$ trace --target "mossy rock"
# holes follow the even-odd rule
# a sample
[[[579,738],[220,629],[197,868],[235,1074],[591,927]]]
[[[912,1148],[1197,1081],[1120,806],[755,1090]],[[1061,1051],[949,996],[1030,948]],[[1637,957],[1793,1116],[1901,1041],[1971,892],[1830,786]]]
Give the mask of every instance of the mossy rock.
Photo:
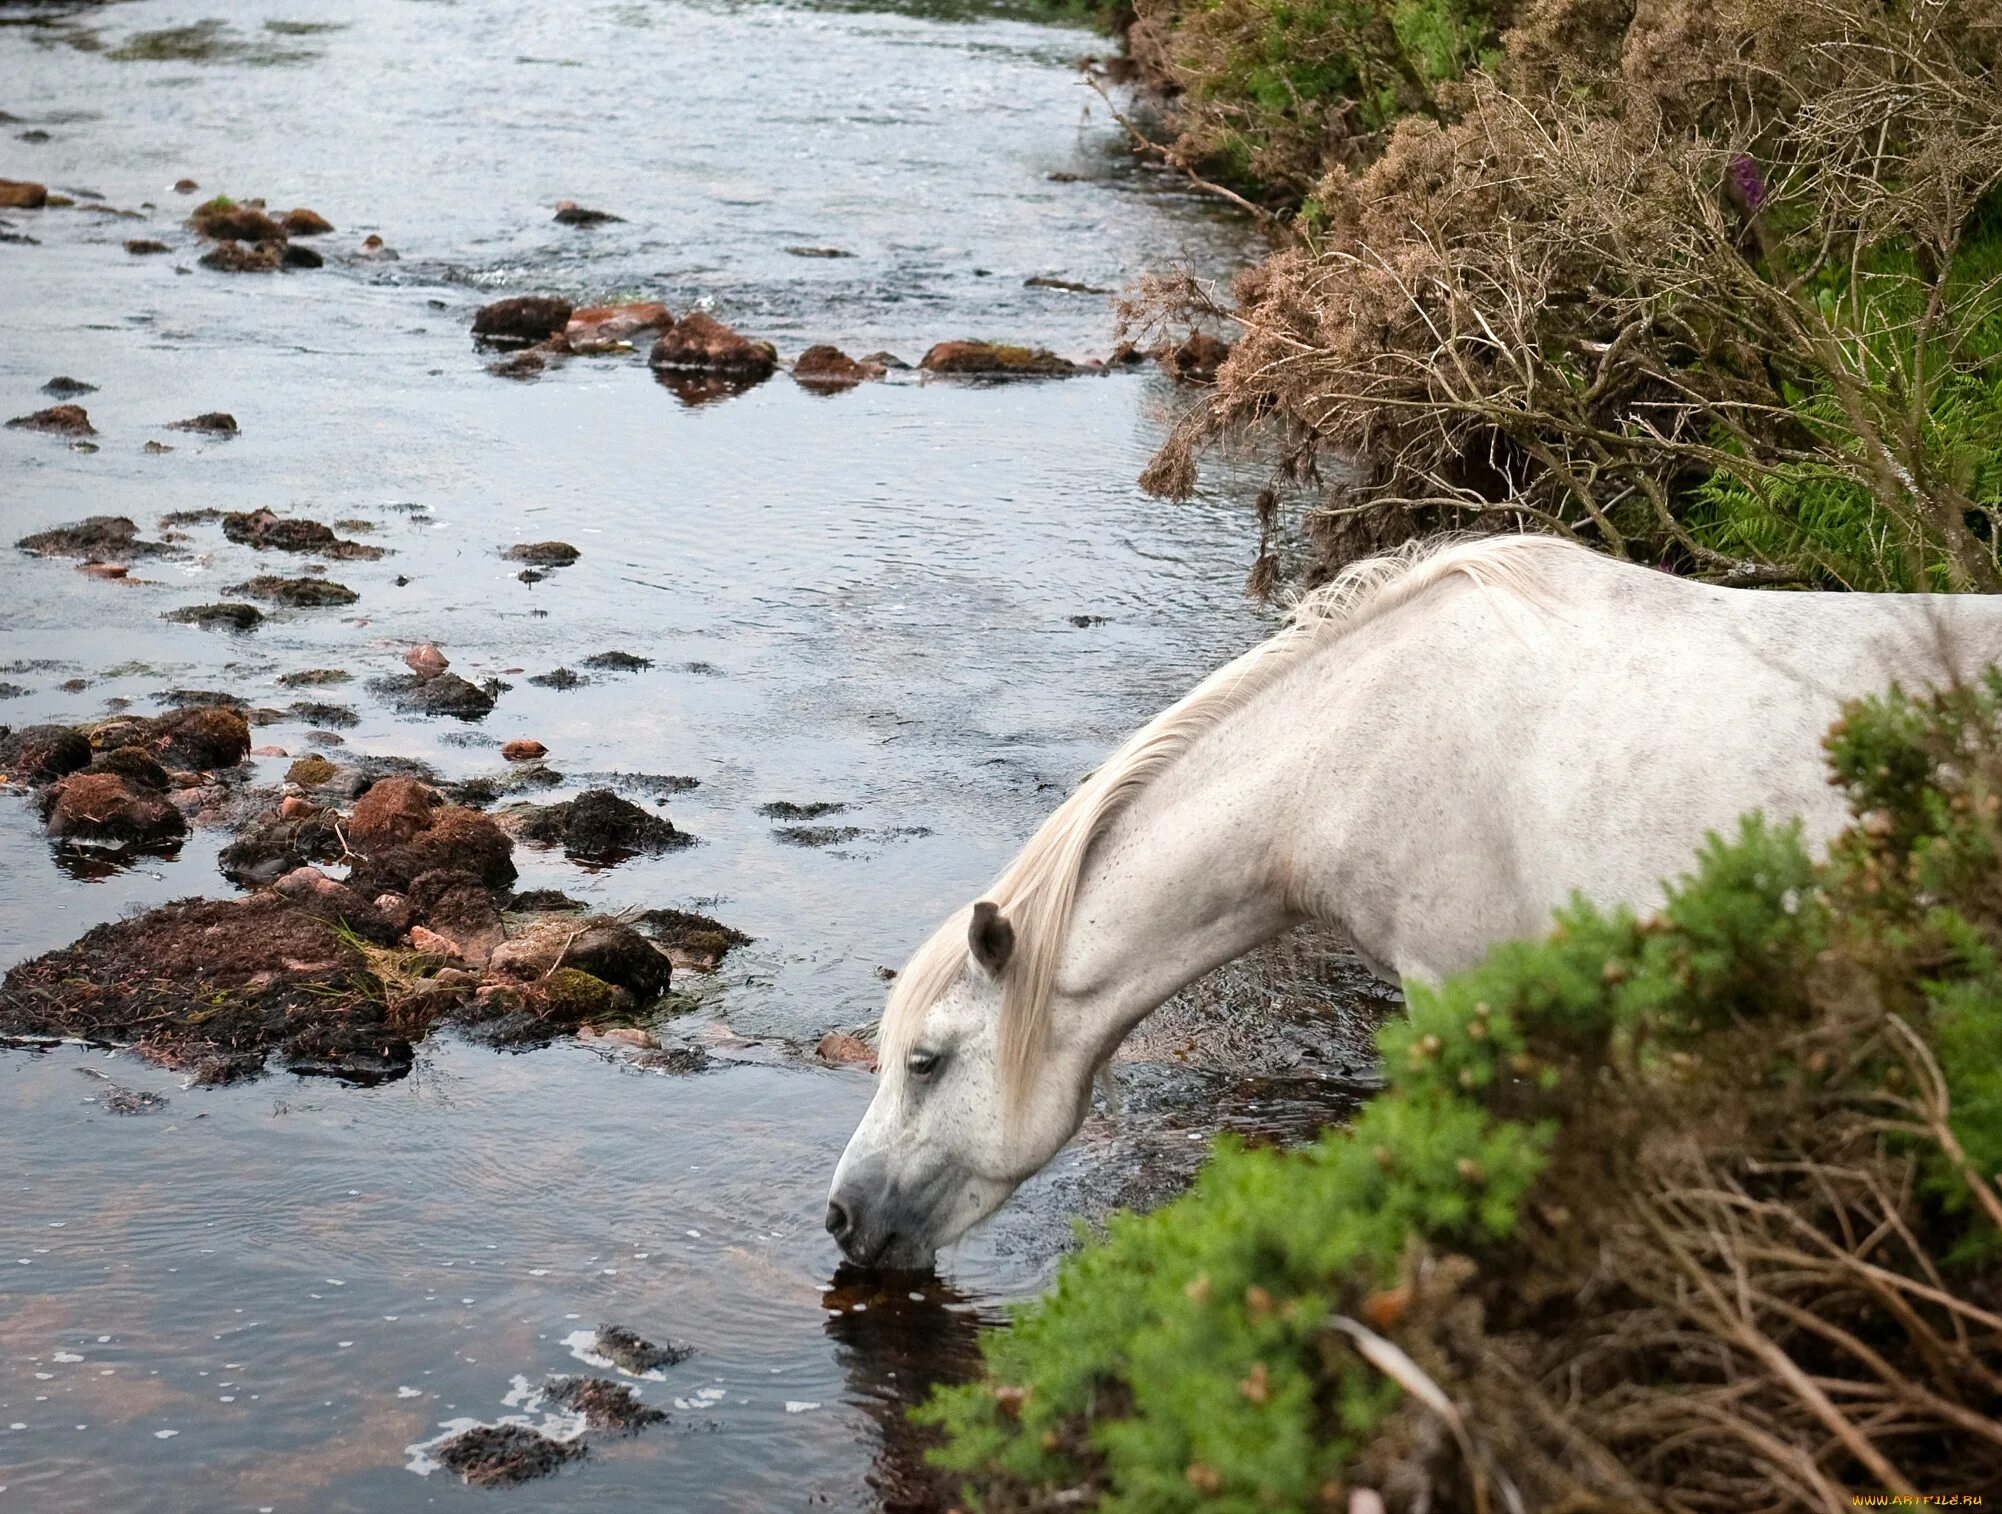
[[[580,969],[564,967],[551,971],[538,986],[546,1000],[549,1019],[573,1025],[618,1015],[628,1007],[630,1001],[618,988]]]

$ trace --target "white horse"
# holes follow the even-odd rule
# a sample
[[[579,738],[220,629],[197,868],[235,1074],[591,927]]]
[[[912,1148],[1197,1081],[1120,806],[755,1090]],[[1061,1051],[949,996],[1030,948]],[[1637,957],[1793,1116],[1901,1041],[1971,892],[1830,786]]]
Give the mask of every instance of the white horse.
[[[1200,975],[1306,920],[1334,926],[1379,975],[1432,980],[1477,962],[1498,941],[1540,934],[1572,894],[1650,909],[1708,832],[1729,830],[1746,811],[1802,821],[1809,844],[1822,847],[1846,820],[1840,796],[1828,786],[1820,741],[1846,699],[1899,683],[1920,688],[2002,658],[2002,598],[1759,592],[1699,585],[1543,537],[1492,537],[1362,562],[1302,601],[1286,629],[1214,674],[1136,733],[1060,806],[980,901],[956,913],[919,949],[894,986],[881,1030],[879,1087],[833,1178],[826,1224],[850,1259],[916,1268],[993,1211],[1082,1124],[1094,1076],[1137,1022]]]

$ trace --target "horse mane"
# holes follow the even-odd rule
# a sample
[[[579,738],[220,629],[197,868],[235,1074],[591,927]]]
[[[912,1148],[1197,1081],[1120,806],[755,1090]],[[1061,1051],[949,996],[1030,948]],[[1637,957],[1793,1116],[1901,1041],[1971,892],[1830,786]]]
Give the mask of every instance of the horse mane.
[[[1004,1108],[1019,1109],[1044,1048],[1057,969],[1089,848],[1121,808],[1207,732],[1313,653],[1456,576],[1520,599],[1538,600],[1543,567],[1553,553],[1583,550],[1555,538],[1515,534],[1419,542],[1354,563],[1296,601],[1280,631],[1213,673],[1134,733],[1060,804],[985,894],[1013,925],[1016,945],[1003,974],[998,1062]],[[954,913],[913,955],[891,991],[880,1030],[882,1064],[900,1063],[911,1049],[926,1012],[968,967],[970,905]]]

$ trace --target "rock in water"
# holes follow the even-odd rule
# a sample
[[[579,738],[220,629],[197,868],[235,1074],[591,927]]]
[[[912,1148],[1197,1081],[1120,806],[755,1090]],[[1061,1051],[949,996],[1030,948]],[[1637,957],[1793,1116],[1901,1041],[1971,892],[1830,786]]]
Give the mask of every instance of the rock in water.
[[[1176,347],[1164,349],[1158,357],[1163,370],[1177,380],[1195,383],[1209,383],[1214,381],[1218,370],[1231,353],[1230,346],[1215,336],[1198,332]]]
[[[286,212],[279,222],[288,236],[311,236],[329,233],[335,230],[334,226],[322,216],[309,208],[299,207]]]
[[[587,226],[600,224],[622,222],[624,218],[608,212],[584,207],[568,199],[557,202],[553,219],[562,224],[577,226]]]
[[[84,409],[76,404],[61,404],[11,419],[6,423],[9,428],[29,430],[67,436],[89,436],[97,434]]]
[[[552,541],[517,544],[508,548],[503,555],[508,560],[543,567],[562,567],[574,564],[581,556],[580,550],[566,542]]]
[[[584,352],[607,348],[648,332],[657,332],[672,326],[675,319],[665,306],[655,301],[580,308],[574,311],[563,331],[563,342],[573,351]]]
[[[796,359],[792,370],[794,379],[804,386],[816,389],[845,389],[868,380],[880,379],[886,370],[881,363],[855,360],[831,345],[819,344],[808,348]]]
[[[538,342],[563,331],[573,312],[572,302],[556,297],[531,295],[506,298],[481,307],[475,316],[472,330],[476,339],[498,344]]]
[[[664,1346],[656,1345],[623,1327],[607,1323],[601,1326],[595,1338],[594,1346],[597,1354],[609,1360],[620,1370],[634,1376],[640,1376],[679,1364],[694,1355],[694,1348],[670,1342]]]
[[[221,240],[197,261],[202,266],[216,271],[253,273],[275,271],[285,261],[285,243],[277,240],[248,244],[234,240]]]
[[[298,608],[347,606],[358,601],[359,595],[347,586],[325,579],[305,577],[293,578],[261,575],[243,583],[228,587],[225,592]]]
[[[648,357],[652,368],[688,370],[733,378],[758,380],[769,376],[776,368],[776,350],[768,343],[747,339],[705,312],[697,311],[684,316],[658,338]]]
[[[583,1415],[589,1429],[619,1433],[631,1433],[652,1424],[663,1422],[667,1417],[664,1412],[645,1403],[629,1388],[606,1379],[585,1377],[562,1377],[549,1380],[544,1389],[552,1401]]]
[[[278,243],[285,239],[286,229],[258,206],[238,204],[225,196],[218,196],[196,207],[190,215],[188,225],[199,234],[218,241],[261,243]]]
[[[838,1031],[832,1031],[823,1036],[815,1049],[815,1055],[821,1061],[831,1066],[854,1066],[873,1072],[877,1069],[877,1057],[874,1049],[854,1035]]]
[[[440,1465],[471,1485],[485,1487],[510,1486],[554,1471],[566,1462],[584,1456],[587,1449],[581,1441],[558,1441],[522,1424],[508,1423],[473,1427],[439,1445],[434,1453]]]
[[[183,607],[162,613],[162,619],[175,623],[196,625],[208,629],[225,629],[240,632],[254,630],[263,620],[262,612],[253,605],[233,602],[217,602]]]
[[[690,844],[692,839],[676,829],[665,817],[654,815],[607,789],[593,789],[565,802],[519,810],[518,832],[524,839],[544,843],[560,843],[568,855],[593,860],[615,860],[641,852],[658,851]]]
[[[21,550],[41,555],[74,557],[92,561],[113,560],[161,554],[169,550],[164,544],[140,539],[135,523],[127,517],[93,516],[80,521],[21,538],[15,545]]]
[[[233,416],[225,412],[207,412],[168,424],[168,429],[219,435],[236,435],[239,430],[238,424]]]
[[[65,726],[41,725],[13,731],[0,728],[0,774],[17,781],[45,783],[86,767],[92,760],[91,744],[81,735]]]
[[[163,785],[153,785],[118,771],[92,769],[66,777],[45,790],[40,800],[48,836],[61,839],[134,844],[152,843],[179,838],[186,832],[186,821],[166,795]]]
[[[0,208],[34,209],[45,207],[48,197],[46,187],[38,183],[0,178]]]
[[[941,342],[926,352],[919,365],[922,369],[939,374],[984,377],[1032,377],[1065,376],[1078,372],[1076,365],[1044,349],[969,340]]]
[[[388,698],[401,710],[412,713],[447,716],[469,721],[481,719],[495,707],[495,695],[487,689],[471,683],[457,674],[447,672],[428,678],[416,675],[394,676],[372,680],[368,686],[374,692]]]

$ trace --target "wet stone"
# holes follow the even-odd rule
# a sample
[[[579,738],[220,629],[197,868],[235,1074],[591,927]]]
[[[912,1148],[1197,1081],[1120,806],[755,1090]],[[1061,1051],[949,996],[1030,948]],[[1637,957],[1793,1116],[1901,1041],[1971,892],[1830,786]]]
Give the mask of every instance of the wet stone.
[[[237,203],[224,196],[218,196],[193,209],[187,224],[199,234],[210,239],[256,242],[282,240],[286,234],[283,226],[260,207]]]
[[[218,435],[236,435],[240,427],[233,416],[225,412],[207,412],[175,422],[169,423],[168,429]]]
[[[829,826],[800,825],[773,828],[774,838],[785,844],[803,848],[823,848],[842,844],[861,838],[866,834],[862,828],[850,826]]]
[[[575,307],[568,300],[549,296],[516,296],[492,302],[477,311],[473,324],[474,338],[496,345],[511,343],[527,344],[544,340],[563,331]]]
[[[809,347],[796,358],[792,371],[795,381],[811,389],[834,390],[849,388],[868,380],[880,379],[885,373],[884,365],[870,360],[857,361],[833,346],[822,344]]]
[[[90,744],[83,736],[67,727],[56,725],[41,725],[13,731],[0,726],[0,773],[12,779],[44,784],[87,766],[93,760]]]
[[[495,697],[489,690],[473,684],[455,673],[444,672],[427,679],[416,674],[388,676],[369,681],[370,691],[388,699],[403,712],[451,717],[469,721],[481,719],[494,709]]]
[[[434,1453],[440,1465],[471,1485],[485,1487],[509,1486],[552,1473],[565,1463],[585,1455],[586,1449],[581,1441],[559,1441],[526,1426],[508,1423],[494,1426],[478,1425],[440,1444]]]
[[[747,935],[707,915],[673,908],[652,908],[631,919],[632,926],[667,954],[676,967],[707,971],[717,968],[731,950],[750,941]]]
[[[825,801],[799,803],[788,801],[773,801],[758,805],[758,813],[769,818],[790,821],[810,820],[845,811],[847,807],[844,803]]]
[[[280,219],[280,224],[287,235],[292,237],[320,235],[330,233],[336,229],[327,219],[311,209],[299,207],[286,212]]]
[[[351,707],[337,704],[311,701],[299,701],[288,706],[286,713],[305,723],[323,728],[350,729],[360,724],[360,717]]]
[[[616,1433],[631,1433],[666,1420],[664,1412],[645,1403],[630,1388],[607,1379],[574,1376],[549,1379],[544,1390],[552,1402],[583,1415],[587,1426],[592,1430]]]
[[[47,833],[52,839],[142,845],[177,839],[186,832],[186,821],[166,796],[164,786],[119,771],[89,770],[63,778],[43,792],[40,801]]]
[[[593,1345],[597,1354],[609,1360],[620,1370],[631,1375],[640,1376],[680,1364],[695,1354],[694,1348],[670,1342],[665,1345],[658,1345],[621,1326],[606,1323],[599,1328]]]
[[[666,818],[649,812],[607,789],[592,789],[573,799],[546,806],[529,806],[518,813],[514,828],[523,839],[544,844],[560,844],[568,855],[586,860],[609,861],[644,852],[654,852],[690,845],[693,839],[675,828]]]
[[[275,271],[284,263],[286,248],[282,241],[270,241],[248,244],[233,240],[222,240],[197,260],[200,265],[215,271],[239,273],[258,273]]]
[[[322,686],[345,683],[351,680],[353,674],[343,669],[321,668],[295,671],[281,675],[278,680],[279,685],[289,688]]]
[[[636,672],[653,667],[653,660],[620,650],[609,650],[582,659],[582,665],[587,668],[603,671]]]
[[[42,387],[42,392],[58,398],[69,398],[84,394],[97,392],[98,386],[64,375],[60,375],[50,379]]]
[[[336,582],[320,578],[262,575],[229,587],[224,592],[297,608],[339,607],[355,603],[360,597],[354,590]]]
[[[142,256],[165,254],[171,251],[169,244],[155,239],[129,239],[124,242],[124,249],[129,255]]]
[[[74,437],[85,437],[97,434],[83,407],[72,404],[60,404],[11,419],[5,424],[10,428]]]
[[[776,351],[770,344],[746,338],[705,312],[697,311],[684,316],[657,339],[649,355],[649,365],[655,369],[686,370],[723,377],[756,380],[769,376],[776,368]]]
[[[19,549],[40,555],[73,557],[91,561],[117,561],[166,553],[169,549],[165,544],[141,539],[136,525],[131,519],[120,516],[93,516],[80,521],[23,537],[15,543]]]
[[[1214,336],[1199,331],[1177,346],[1163,350],[1159,358],[1161,369],[1179,381],[1205,384],[1214,382],[1218,370],[1231,353],[1230,345]]]
[[[98,1044],[130,1044],[155,1063],[193,1073],[197,1082],[224,1082],[256,1074],[274,1051],[300,1070],[337,1071],[366,1079],[409,1067],[409,1043],[385,1021],[384,990],[355,941],[378,926],[366,901],[324,878],[325,892],[294,901],[271,892],[233,900],[184,900],[91,930],[72,945],[13,967],[0,982],[0,1031],[70,1035]]]
[[[560,541],[544,541],[533,543],[517,544],[507,549],[503,555],[509,560],[546,568],[570,566],[582,556],[578,548]]]
[[[268,508],[245,512],[227,512],[221,518],[224,534],[228,540],[258,549],[321,555],[341,559],[374,560],[384,555],[381,548],[343,539],[322,523],[301,517],[281,517]]]
[[[920,361],[919,368],[938,374],[996,378],[1065,376],[1078,372],[1076,365],[1044,349],[982,341],[960,340],[935,344]]]
[[[220,629],[241,632],[254,630],[263,620],[263,613],[252,604],[233,602],[218,602],[184,607],[162,613],[162,619],[174,623],[197,625],[205,629]]]
[[[532,685],[561,690],[574,688],[592,681],[585,677],[566,667],[559,667],[546,673],[530,676],[526,681]]]
[[[558,223],[574,226],[586,226],[623,222],[624,218],[609,212],[580,206],[573,200],[558,201],[553,218]]]

